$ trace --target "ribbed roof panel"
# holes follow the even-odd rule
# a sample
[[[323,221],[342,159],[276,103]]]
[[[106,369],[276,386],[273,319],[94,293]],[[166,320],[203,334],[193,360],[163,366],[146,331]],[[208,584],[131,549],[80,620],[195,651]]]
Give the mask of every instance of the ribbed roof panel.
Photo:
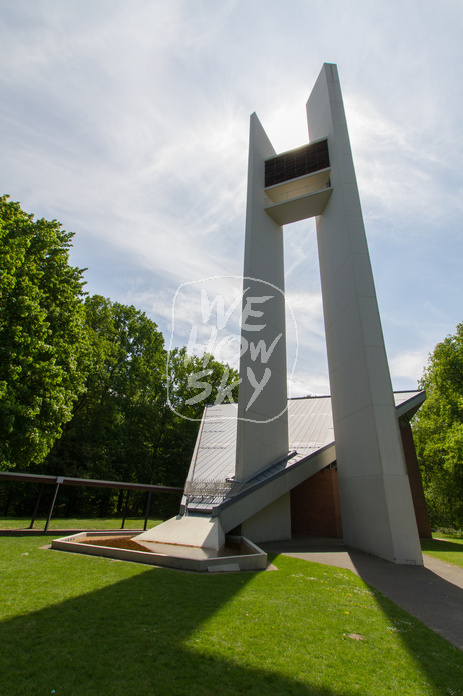
[[[223,487],[228,485],[227,480],[233,477],[235,470],[237,421],[237,409],[234,404],[206,407],[186,485],[201,490],[202,485],[211,495],[195,497],[189,496],[188,509],[208,510],[223,500]],[[331,406],[331,396],[294,399],[288,401],[289,445],[290,452],[296,452],[288,460],[276,464],[255,477],[255,482],[292,466],[304,458],[333,443],[334,435]],[[410,402],[410,411],[415,412],[418,404],[424,400],[424,393],[416,391],[394,393],[396,406],[399,413],[407,413],[406,402]]]

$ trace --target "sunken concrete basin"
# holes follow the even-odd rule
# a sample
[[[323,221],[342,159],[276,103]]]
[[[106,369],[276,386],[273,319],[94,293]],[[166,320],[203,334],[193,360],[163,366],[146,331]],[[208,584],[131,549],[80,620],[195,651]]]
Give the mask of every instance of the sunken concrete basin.
[[[130,548],[120,548],[115,544],[130,540],[135,536],[133,533],[105,532],[83,532],[53,540],[51,545],[52,549],[97,556],[152,565],[199,572],[228,572],[250,570],[265,570],[267,563],[267,554],[249,540],[243,537],[227,536],[225,545],[218,550],[172,544],[164,544],[156,542],[141,541],[133,544],[141,548],[137,550]]]

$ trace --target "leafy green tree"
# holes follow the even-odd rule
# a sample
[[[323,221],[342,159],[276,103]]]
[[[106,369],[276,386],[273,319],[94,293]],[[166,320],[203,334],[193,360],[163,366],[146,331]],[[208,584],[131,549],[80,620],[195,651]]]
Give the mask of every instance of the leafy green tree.
[[[169,382],[169,401],[174,411],[184,417],[199,420],[206,405],[226,403],[235,403],[238,397],[239,375],[237,371],[224,364],[217,361],[211,355],[197,356],[188,355],[185,347],[171,351],[168,364]]]
[[[197,386],[196,374],[203,369],[203,359],[187,357],[185,348],[173,350],[169,357],[164,346],[164,340],[155,323],[139,310],[99,296],[85,298],[86,329],[91,365],[84,391],[75,405],[73,417],[41,468],[41,472],[81,477],[176,486],[183,486],[194,448],[200,418],[206,402],[195,399],[203,390]],[[209,380],[208,403],[218,397],[222,385],[237,379],[237,374],[208,356],[206,360]],[[86,499],[91,495],[105,499],[106,492],[85,493]],[[79,499],[82,508],[83,491],[74,495],[74,504]]]
[[[66,428],[61,440],[57,442],[46,462],[46,469],[53,467],[57,472],[72,476],[137,481],[141,471],[149,470],[155,442],[165,404],[165,359],[164,340],[155,323],[134,307],[124,305],[96,295],[85,299],[85,326],[88,339],[91,368],[86,381],[86,389],[75,405],[73,418]]]
[[[82,269],[69,266],[69,251],[73,234],[63,230],[57,221],[37,220],[23,211],[18,203],[11,202],[3,195],[0,200],[0,468],[23,469],[44,459],[54,442],[61,434],[63,426],[71,418],[74,402],[84,388],[87,369],[87,341],[84,329],[83,284]]]
[[[436,346],[430,357],[419,386],[426,390],[427,399],[418,413],[413,426],[414,437],[432,524],[436,526],[463,528],[463,322],[457,326],[456,333],[446,338]]]

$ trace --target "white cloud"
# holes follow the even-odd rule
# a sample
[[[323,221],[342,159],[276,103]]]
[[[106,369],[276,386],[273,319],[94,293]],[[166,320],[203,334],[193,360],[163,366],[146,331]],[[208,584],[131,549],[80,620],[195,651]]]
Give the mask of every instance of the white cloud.
[[[444,134],[431,138],[428,125],[421,120],[408,123],[400,122],[397,115],[382,112],[368,101],[368,96],[348,100],[347,104],[351,138],[357,170],[358,181],[364,205],[370,218],[385,221],[391,216],[419,220],[420,224],[410,229],[409,234],[415,238],[423,233],[423,222],[429,229],[430,223],[439,225],[454,210],[461,207],[461,199],[456,188],[454,156],[458,153],[460,162],[463,156],[462,143],[454,142]],[[452,157],[445,156],[451,151]]]
[[[308,396],[325,396],[330,395],[330,389],[328,376],[325,374],[313,371],[298,371],[291,381],[288,385],[288,395],[293,398]]]
[[[238,275],[242,272],[247,148],[249,114],[255,110],[278,152],[307,142],[305,102],[324,60],[338,62],[365,218],[390,353],[395,356],[393,374],[404,382],[419,378],[428,353],[461,319],[463,237],[461,231],[463,178],[461,125],[463,65],[461,39],[463,6],[459,3],[424,6],[421,2],[377,4],[362,0],[320,7],[298,0],[285,5],[272,0],[207,2],[144,0],[130,3],[119,0],[34,0],[4,0],[0,12],[0,57],[2,61],[0,121],[2,144],[0,187],[32,213],[59,220],[76,234],[73,255],[81,266],[89,266],[89,290],[142,307],[168,332],[173,295],[179,283],[214,275]],[[302,392],[326,393],[327,382],[317,254],[314,226],[313,221],[285,228],[286,286],[298,322],[300,347],[296,380]],[[418,373],[412,359],[418,345],[426,346]]]
[[[395,388],[412,389],[416,389],[418,380],[422,377],[423,369],[427,362],[428,354],[425,349],[418,349],[397,354],[389,360],[389,364],[392,380]]]

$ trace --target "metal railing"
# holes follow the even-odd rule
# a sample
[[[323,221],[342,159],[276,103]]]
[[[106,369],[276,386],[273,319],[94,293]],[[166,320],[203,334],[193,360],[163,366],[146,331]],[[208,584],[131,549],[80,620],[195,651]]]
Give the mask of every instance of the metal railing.
[[[53,497],[43,532],[47,533],[60,486],[63,485],[106,488],[121,489],[125,491],[147,491],[147,501],[145,509],[145,520],[144,529],[146,529],[152,492],[174,493],[177,494],[181,493],[183,489],[178,487],[169,487],[158,485],[100,480],[94,479],[85,479],[79,478],[41,475],[15,472],[0,472],[0,480],[23,482],[24,483],[40,483],[39,493],[29,529],[33,529],[33,527],[38,510],[44,486],[46,484],[55,486]],[[124,514],[121,530],[123,528],[126,515]]]

